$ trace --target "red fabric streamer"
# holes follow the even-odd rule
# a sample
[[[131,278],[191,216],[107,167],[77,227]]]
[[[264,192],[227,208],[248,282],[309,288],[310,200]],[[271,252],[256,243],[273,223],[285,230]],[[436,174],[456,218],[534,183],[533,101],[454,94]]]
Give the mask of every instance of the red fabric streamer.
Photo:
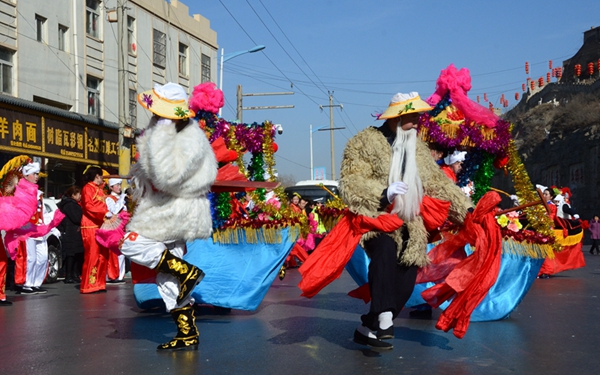
[[[429,256],[432,261],[431,265],[421,270],[417,279],[417,283],[444,280],[421,293],[423,297],[434,309],[446,301],[453,298],[449,306],[441,315],[435,327],[446,332],[453,328],[454,335],[458,338],[464,337],[470,323],[470,317],[473,311],[485,297],[497,279],[501,263],[502,236],[494,215],[496,206],[502,200],[496,192],[488,192],[479,201],[473,213],[469,213],[466,218],[463,227],[456,235],[450,236],[443,242],[430,251]],[[475,247],[474,253],[467,258],[463,247],[468,243]]]
[[[223,137],[219,137],[212,142],[211,145],[216,158],[219,163],[226,163],[236,161],[238,156],[236,152],[228,149],[226,145]]]
[[[426,230],[429,232],[436,230],[443,225],[448,217],[451,204],[450,202],[427,196],[424,196],[422,201],[420,210],[421,214]]]
[[[586,264],[582,250],[583,241],[582,241],[574,245],[568,246],[563,246],[563,250],[559,252],[555,252],[555,258],[553,259],[546,258],[538,274],[539,275],[545,274],[552,275],[565,271],[585,267]]]
[[[369,303],[371,300],[371,298],[369,284],[368,282],[357,288],[349,292],[348,295],[351,297],[363,300],[365,304]]]
[[[303,291],[302,296],[312,298],[322,289],[334,280],[340,277],[343,269],[350,259],[363,234],[372,231],[392,232],[402,226],[403,221],[395,215],[385,214],[372,218],[348,212],[324,239],[306,261],[299,269],[302,279],[298,286]]]

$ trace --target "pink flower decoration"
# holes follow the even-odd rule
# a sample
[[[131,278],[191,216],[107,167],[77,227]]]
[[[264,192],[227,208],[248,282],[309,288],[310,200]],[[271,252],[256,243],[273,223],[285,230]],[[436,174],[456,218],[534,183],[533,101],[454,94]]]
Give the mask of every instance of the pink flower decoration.
[[[218,89],[214,83],[210,82],[206,82],[196,86],[189,101],[189,107],[196,112],[204,111],[216,114],[224,104],[224,97],[222,91]]]
[[[146,94],[142,94],[142,100],[146,105],[148,109],[150,109],[153,103],[153,101],[151,95]]]
[[[274,198],[270,198],[266,203],[273,206],[278,209],[281,207],[281,203],[278,199]]]
[[[508,229],[514,232],[518,232],[519,230],[519,229],[516,223],[512,222],[510,222],[507,227],[507,229]]]

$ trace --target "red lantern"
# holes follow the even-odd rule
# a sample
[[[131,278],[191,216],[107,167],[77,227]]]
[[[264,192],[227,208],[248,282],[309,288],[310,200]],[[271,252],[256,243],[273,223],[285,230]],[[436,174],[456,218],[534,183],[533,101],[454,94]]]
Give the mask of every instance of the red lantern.
[[[546,82],[549,83],[551,82],[551,75],[548,71],[546,78]]]
[[[526,85],[524,82],[522,85],[522,90],[523,92],[526,91]]]
[[[530,80],[530,85],[531,91],[534,91],[535,89],[535,82],[534,80]]]
[[[487,94],[488,93],[484,93],[484,97],[483,95],[484,101],[488,102],[486,101],[488,101]]]
[[[520,95],[517,91],[515,94],[515,100],[518,101],[520,96]]]
[[[588,63],[588,73],[590,76],[593,75],[594,71],[594,64],[595,63],[592,62]]]
[[[544,85],[544,81],[543,77],[540,77],[538,80],[538,85],[539,87],[543,87]]]
[[[529,62],[525,62],[525,70],[526,74],[529,74]]]
[[[575,72],[575,74],[578,78],[581,74],[581,66],[580,64],[576,64],[574,68]]]
[[[481,96],[477,95],[477,103],[480,103],[480,97]]]
[[[562,74],[562,67],[558,67],[556,72],[556,76],[557,78],[561,78]]]
[[[552,60],[549,60],[549,69],[552,70],[553,68],[553,64]]]

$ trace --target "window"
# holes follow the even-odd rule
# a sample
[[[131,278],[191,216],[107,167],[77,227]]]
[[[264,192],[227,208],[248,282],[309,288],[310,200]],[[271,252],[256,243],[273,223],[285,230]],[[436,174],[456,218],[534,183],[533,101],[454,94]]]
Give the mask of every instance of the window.
[[[100,5],[100,0],[86,0],[86,31],[87,35],[95,38],[99,38]]]
[[[14,52],[10,50],[0,47],[0,88],[3,93],[12,94],[12,74],[13,58]]]
[[[179,43],[179,74],[182,76],[188,76],[188,70],[187,66],[188,60],[187,56],[188,52],[188,48],[185,44],[181,43]]]
[[[59,50],[63,51],[67,51],[67,42],[68,28],[65,26],[59,24],[58,27],[58,46]]]
[[[211,81],[211,61],[210,57],[202,53],[201,58],[201,83],[207,82]]]
[[[36,24],[36,40],[39,42],[45,42],[46,40],[46,29],[45,31],[46,23],[46,18],[45,18],[41,16],[37,15],[35,16]]]
[[[137,121],[137,95],[136,90],[130,89],[129,90],[129,115],[130,119],[129,124],[134,128],[136,127]]]
[[[133,17],[129,16],[127,18],[128,40],[128,52],[134,54],[135,54],[136,50],[135,39],[135,20]]]
[[[153,32],[153,62],[155,66],[162,68],[166,68],[166,34],[154,29]]]
[[[100,116],[100,80],[94,77],[88,76],[87,79],[88,103],[88,114],[95,116]]]

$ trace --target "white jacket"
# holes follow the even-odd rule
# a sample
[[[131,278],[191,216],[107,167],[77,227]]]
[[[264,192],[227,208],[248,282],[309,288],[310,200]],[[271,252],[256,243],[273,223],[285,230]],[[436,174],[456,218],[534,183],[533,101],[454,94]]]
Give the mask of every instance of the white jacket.
[[[132,219],[128,225],[128,231],[136,232],[148,238],[163,242],[175,240],[191,240],[210,237],[212,231],[212,221],[209,201],[206,196],[216,177],[217,171],[217,164],[214,153],[205,134],[200,128],[197,122],[193,121],[178,133],[174,125],[158,125],[153,121],[137,141],[140,158],[132,169],[135,187],[134,198],[137,202]]]

